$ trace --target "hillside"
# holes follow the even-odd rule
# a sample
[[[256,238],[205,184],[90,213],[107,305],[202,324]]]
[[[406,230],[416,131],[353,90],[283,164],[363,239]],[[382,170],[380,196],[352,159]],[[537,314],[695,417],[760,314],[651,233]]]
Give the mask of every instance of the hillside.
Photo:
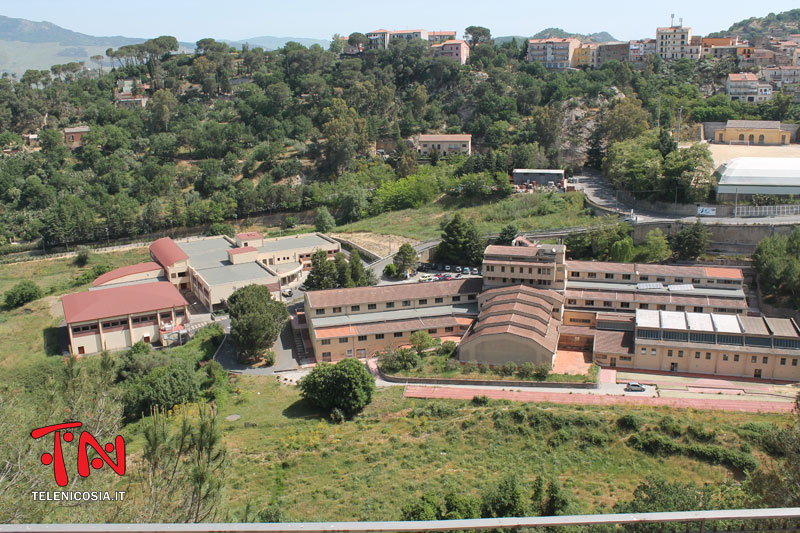
[[[249,44],[251,48],[260,47],[266,50],[275,50],[284,46],[288,42],[296,42],[307,47],[317,44],[327,49],[331,40],[326,40],[298,37],[286,37],[264,36],[259,36],[237,41],[223,41],[233,46],[239,48],[244,44]]]
[[[558,38],[576,38],[584,42],[607,42],[616,40],[612,35],[605,31],[588,34],[586,35],[568,32],[560,28],[547,28],[535,34],[533,37],[538,39],[555,37]]]
[[[714,37],[732,35],[738,35],[741,39],[745,39],[755,41],[771,36],[778,37],[784,37],[794,33],[800,33],[800,8],[776,14],[772,12],[763,17],[752,17],[748,19],[740,21],[734,24],[727,30],[709,34],[709,37]]]

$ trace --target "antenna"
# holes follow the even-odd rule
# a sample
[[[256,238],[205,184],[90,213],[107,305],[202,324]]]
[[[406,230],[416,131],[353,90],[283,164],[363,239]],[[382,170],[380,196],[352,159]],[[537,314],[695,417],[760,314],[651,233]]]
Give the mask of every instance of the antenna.
[[[674,19],[675,15],[674,13],[670,15],[671,18],[670,27],[673,27],[674,25]]]
[[[681,16],[679,19],[679,27],[682,27],[683,22],[682,22],[683,20]]]

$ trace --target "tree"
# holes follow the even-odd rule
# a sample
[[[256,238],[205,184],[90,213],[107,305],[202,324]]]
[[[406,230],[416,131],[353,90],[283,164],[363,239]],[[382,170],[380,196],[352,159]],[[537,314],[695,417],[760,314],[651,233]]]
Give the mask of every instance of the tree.
[[[437,247],[436,257],[443,262],[453,264],[466,264],[470,266],[479,265],[482,261],[485,244],[479,236],[474,221],[465,219],[459,211],[444,227],[441,243]]]
[[[148,101],[147,108],[150,112],[155,131],[168,131],[171,119],[176,112],[178,107],[178,102],[175,96],[169,90],[161,89],[154,93],[152,98]]]
[[[356,48],[360,50],[364,48],[369,42],[369,40],[364,33],[354,32],[349,35],[348,40],[349,45]]]
[[[698,219],[694,224],[682,228],[675,236],[672,246],[674,252],[679,259],[695,259],[701,255],[706,251],[711,239],[711,231]]]
[[[524,493],[517,476],[513,474],[508,474],[502,478],[484,494],[481,510],[481,517],[487,518],[526,516],[528,508],[527,502],[528,498]]]
[[[301,392],[301,397],[319,408],[329,412],[338,409],[347,417],[351,417],[362,410],[371,402],[375,389],[375,380],[364,364],[353,358],[347,358],[334,365],[324,362],[316,365],[312,371],[298,382]]]
[[[664,261],[669,258],[672,254],[667,238],[659,228],[652,229],[646,234],[643,253],[646,262],[659,262]]]
[[[518,227],[512,223],[511,223],[503,227],[498,237],[495,242],[496,245],[511,246],[518,233]]]
[[[288,311],[286,305],[273,299],[268,287],[261,285],[248,285],[237,290],[228,298],[227,305],[231,320],[231,335],[238,348],[238,353],[241,360],[246,361],[253,360],[263,355],[274,344],[289,318]]]
[[[351,270],[348,262],[345,256],[342,252],[335,253],[334,262],[337,274],[337,287],[350,288],[355,286],[355,284],[351,277]]]
[[[741,508],[748,499],[741,489],[730,483],[720,485],[708,484],[701,486],[691,483],[676,482],[672,483],[658,478],[651,478],[639,484],[634,491],[633,499],[628,501],[618,501],[613,508],[615,513],[631,513],[693,511]],[[764,486],[773,490],[776,486]],[[646,527],[638,530],[650,531]]]
[[[161,409],[170,410],[176,405],[194,401],[199,396],[199,387],[193,370],[185,359],[176,359],[166,366],[157,367],[142,377],[131,382],[126,386],[123,400],[125,417],[129,420],[135,420],[150,412],[154,409]]]
[[[236,231],[233,225],[225,223],[217,222],[211,224],[205,234],[209,236],[226,235],[230,237],[234,237]]]
[[[383,271],[383,275],[389,278],[393,278],[397,277],[398,272],[397,271],[396,265],[394,263],[390,263],[385,266]]]
[[[487,28],[479,26],[470,26],[465,29],[464,38],[472,48],[481,43],[490,42],[492,38],[491,35],[491,31]]]
[[[610,255],[611,261],[618,262],[631,262],[633,259],[633,241],[629,236],[613,243],[610,250]]]
[[[429,333],[425,331],[419,330],[412,333],[409,339],[410,344],[417,352],[420,356],[428,349],[434,347],[437,343],[435,339],[431,337]]]
[[[305,285],[310,290],[318,290],[335,288],[337,284],[337,269],[333,262],[328,260],[326,251],[322,250],[317,250],[312,256],[312,267],[306,280]]]
[[[637,137],[646,131],[649,127],[648,121],[649,115],[641,106],[638,101],[630,98],[626,98],[619,101],[609,110],[605,113],[603,126],[608,142],[615,142]]]
[[[13,287],[4,293],[4,298],[5,306],[10,309],[16,308],[43,297],[43,291],[33,281],[27,280],[22,280]]]
[[[410,503],[402,508],[402,519],[411,521],[430,520],[452,520],[480,518],[480,501],[473,496],[466,494],[459,490],[450,488],[443,496],[436,492],[429,492],[423,493],[419,500]]]
[[[315,223],[315,228],[317,232],[324,233],[330,232],[335,226],[335,221],[333,217],[325,206],[321,206],[316,210]]]
[[[355,284],[355,285],[360,287],[368,285],[367,279],[364,267],[361,261],[359,250],[355,249],[351,252],[349,261],[350,271],[350,277]]]
[[[399,249],[393,258],[393,262],[396,268],[397,274],[405,274],[407,271],[415,269],[418,261],[418,254],[411,244],[405,242]]]

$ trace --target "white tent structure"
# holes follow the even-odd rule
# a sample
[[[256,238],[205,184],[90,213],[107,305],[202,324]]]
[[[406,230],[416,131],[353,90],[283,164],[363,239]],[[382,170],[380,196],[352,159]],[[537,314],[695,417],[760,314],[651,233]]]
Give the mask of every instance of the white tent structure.
[[[717,171],[720,177],[717,189],[717,201],[734,201],[737,196],[741,200],[750,198],[758,194],[783,196],[796,195],[800,198],[800,158],[792,157],[781,158],[775,157],[742,157],[732,159],[720,166]]]

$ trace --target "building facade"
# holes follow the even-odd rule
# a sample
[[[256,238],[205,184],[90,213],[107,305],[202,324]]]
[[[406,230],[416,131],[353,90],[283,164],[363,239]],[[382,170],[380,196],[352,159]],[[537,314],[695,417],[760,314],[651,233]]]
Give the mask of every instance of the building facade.
[[[698,39],[693,39],[691,27],[678,26],[664,27],[657,28],[656,37],[657,54],[664,60],[672,60],[684,58],[695,60],[699,58],[702,52],[702,41]]]
[[[485,250],[482,268],[485,287],[490,287],[515,285],[525,285],[557,290],[565,290],[566,284],[565,245],[541,245],[535,244],[531,246],[507,246],[489,245]]]
[[[431,151],[435,150],[441,155],[460,154],[471,155],[471,135],[467,134],[420,134],[414,143],[418,153],[421,155],[429,155]]]
[[[726,93],[731,101],[742,101],[756,103],[766,101],[772,97],[772,88],[770,84],[761,82],[755,74],[749,73],[729,73],[726,82]]]
[[[719,143],[728,144],[771,145],[784,145],[789,144],[791,137],[791,132],[784,129],[779,121],[728,120],[725,127],[726,128],[717,130],[714,141]]]
[[[446,40],[432,45],[431,48],[435,57],[447,57],[465,65],[469,57],[470,51],[469,45],[464,40]]]
[[[596,66],[599,67],[608,61],[614,60],[622,62],[627,62],[630,54],[630,42],[606,42],[597,45],[597,55]]]
[[[578,39],[570,38],[548,38],[546,39],[529,39],[527,55],[527,61],[540,63],[546,68],[550,70],[564,70],[572,67],[574,52],[581,44]]]

